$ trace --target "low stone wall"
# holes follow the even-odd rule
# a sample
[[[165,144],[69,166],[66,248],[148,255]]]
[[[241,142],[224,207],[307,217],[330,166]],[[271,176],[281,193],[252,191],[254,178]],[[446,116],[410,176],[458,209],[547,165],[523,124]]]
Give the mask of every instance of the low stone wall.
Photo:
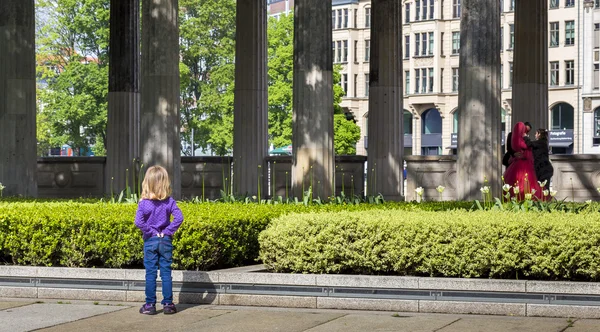
[[[600,194],[596,188],[600,188],[600,155],[552,155],[551,159],[554,169],[554,174],[551,185],[553,190],[557,191],[556,199],[560,200],[565,199],[569,201],[573,200],[579,202],[590,200],[600,201]],[[456,185],[458,180],[456,174],[457,156],[407,156],[407,178],[406,201],[417,200],[415,189],[421,186],[424,190],[423,200],[439,200],[440,196],[436,189],[440,185],[445,186],[442,200],[456,200]]]
[[[106,186],[104,181],[106,157],[47,157],[38,159],[38,197],[43,198],[57,198],[102,197],[111,193],[111,188]],[[183,199],[197,197],[213,200],[221,198],[221,190],[231,191],[232,175],[232,157],[221,157],[204,156],[200,157],[181,157],[181,190]],[[343,188],[346,195],[364,195],[364,166],[366,162],[366,156],[336,156],[336,194],[339,195]],[[272,156],[266,158],[267,166],[264,172],[262,188],[267,197],[273,197],[272,192],[276,192],[274,197],[286,198],[286,187],[289,195],[291,191],[292,156]]]
[[[334,309],[372,310],[410,312],[438,313],[591,318],[600,318],[600,284],[588,282],[562,282],[509,280],[412,277],[386,276],[294,274],[265,273],[262,266],[248,267],[208,272],[188,271],[173,271],[173,286],[175,303],[184,303]],[[75,300],[144,302],[145,270],[0,266],[0,297]]]

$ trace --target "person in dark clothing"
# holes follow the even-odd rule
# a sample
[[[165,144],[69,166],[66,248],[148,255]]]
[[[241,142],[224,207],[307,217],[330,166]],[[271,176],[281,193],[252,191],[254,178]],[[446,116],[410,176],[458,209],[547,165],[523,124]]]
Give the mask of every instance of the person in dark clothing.
[[[546,182],[542,189],[549,190],[550,180],[553,175],[553,167],[549,159],[549,146],[548,131],[545,129],[541,128],[536,131],[535,138],[537,139],[533,142],[528,136],[524,136],[524,139],[527,146],[532,148],[532,150],[534,161],[534,167],[537,178],[540,183]]]
[[[512,148],[511,143],[512,136],[512,132],[510,132],[507,137],[506,142],[506,152],[503,157],[502,162],[502,164],[506,167],[508,167],[511,161],[511,158],[514,157],[515,152]],[[532,125],[528,122],[524,122],[526,129],[526,133],[528,134],[532,127]]]

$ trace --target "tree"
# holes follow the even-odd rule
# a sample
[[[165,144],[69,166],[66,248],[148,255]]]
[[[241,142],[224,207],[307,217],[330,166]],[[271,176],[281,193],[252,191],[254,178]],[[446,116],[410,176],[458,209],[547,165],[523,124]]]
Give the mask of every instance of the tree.
[[[194,129],[194,138],[195,146],[211,150],[218,155],[231,154],[233,143],[233,117],[235,65],[235,12],[236,4],[235,0],[180,0],[180,49],[182,60],[181,67],[181,115],[182,127],[186,129],[182,136],[183,142],[189,142],[191,138],[191,129]],[[186,155],[191,153],[191,148],[183,151]]]
[[[105,155],[107,112],[108,72],[109,0],[37,0],[36,5],[38,23],[36,34],[37,53],[38,97],[40,105],[38,117],[40,146],[59,146],[66,144],[72,147],[77,155],[81,149],[92,146],[96,155]],[[41,126],[40,121],[48,122]]]
[[[268,73],[269,113],[269,129],[270,141],[275,147],[279,147],[291,144],[292,138],[293,76],[293,15],[283,15],[278,18],[270,18],[268,24],[268,53],[269,69]],[[336,154],[341,155],[356,154],[356,144],[360,137],[360,128],[352,121],[348,121],[340,104],[345,93],[339,84],[341,79],[341,66],[334,66],[333,77],[334,111],[334,149]]]

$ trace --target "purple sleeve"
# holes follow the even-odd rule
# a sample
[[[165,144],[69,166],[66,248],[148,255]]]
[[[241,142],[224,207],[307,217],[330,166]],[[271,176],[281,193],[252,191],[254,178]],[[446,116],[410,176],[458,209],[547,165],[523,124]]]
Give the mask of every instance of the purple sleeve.
[[[145,206],[145,200],[141,200],[138,205],[138,208],[136,213],[135,222],[134,222],[136,227],[137,227],[141,230],[143,234],[150,232],[147,221],[149,214],[144,208]]]
[[[177,205],[177,204],[175,200],[171,198],[170,211],[171,215],[173,216],[173,220],[169,225],[163,232],[164,235],[171,236],[176,232],[182,223],[183,221],[183,216],[181,211]]]

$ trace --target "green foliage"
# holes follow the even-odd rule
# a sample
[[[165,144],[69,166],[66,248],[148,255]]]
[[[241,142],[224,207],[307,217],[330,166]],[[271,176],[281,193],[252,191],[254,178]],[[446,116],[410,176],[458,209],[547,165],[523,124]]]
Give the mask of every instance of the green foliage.
[[[41,0],[36,2],[36,9],[39,19],[36,35],[37,55],[37,74],[42,83],[38,85],[38,97],[40,106],[38,110],[38,139],[41,144],[40,153],[44,154],[50,146],[70,145],[77,154],[78,149],[94,145],[95,155],[104,155],[104,143],[106,139],[108,76],[109,0]]]
[[[404,211],[390,210],[362,212],[318,213],[299,215],[287,215],[275,219],[259,238],[261,247],[260,258],[270,269],[277,272],[417,275],[445,277],[520,278],[552,280],[581,280],[596,281],[600,279],[600,221],[597,217],[597,206],[577,214],[561,212],[541,213],[520,213],[501,211],[474,211],[457,210],[444,212]]]
[[[21,265],[61,266],[72,267],[98,267],[121,268],[142,266],[143,253],[141,233],[133,224],[137,204],[109,204],[92,200],[47,202],[12,198],[0,200],[0,262]],[[184,215],[185,221],[174,237],[174,268],[190,270],[205,270],[237,266],[256,262],[258,255],[258,235],[272,219],[286,213],[304,213],[314,211],[339,211],[343,209],[359,210],[385,207],[364,205],[356,206],[328,205],[266,205],[237,203],[233,204],[208,204],[178,203]]]

